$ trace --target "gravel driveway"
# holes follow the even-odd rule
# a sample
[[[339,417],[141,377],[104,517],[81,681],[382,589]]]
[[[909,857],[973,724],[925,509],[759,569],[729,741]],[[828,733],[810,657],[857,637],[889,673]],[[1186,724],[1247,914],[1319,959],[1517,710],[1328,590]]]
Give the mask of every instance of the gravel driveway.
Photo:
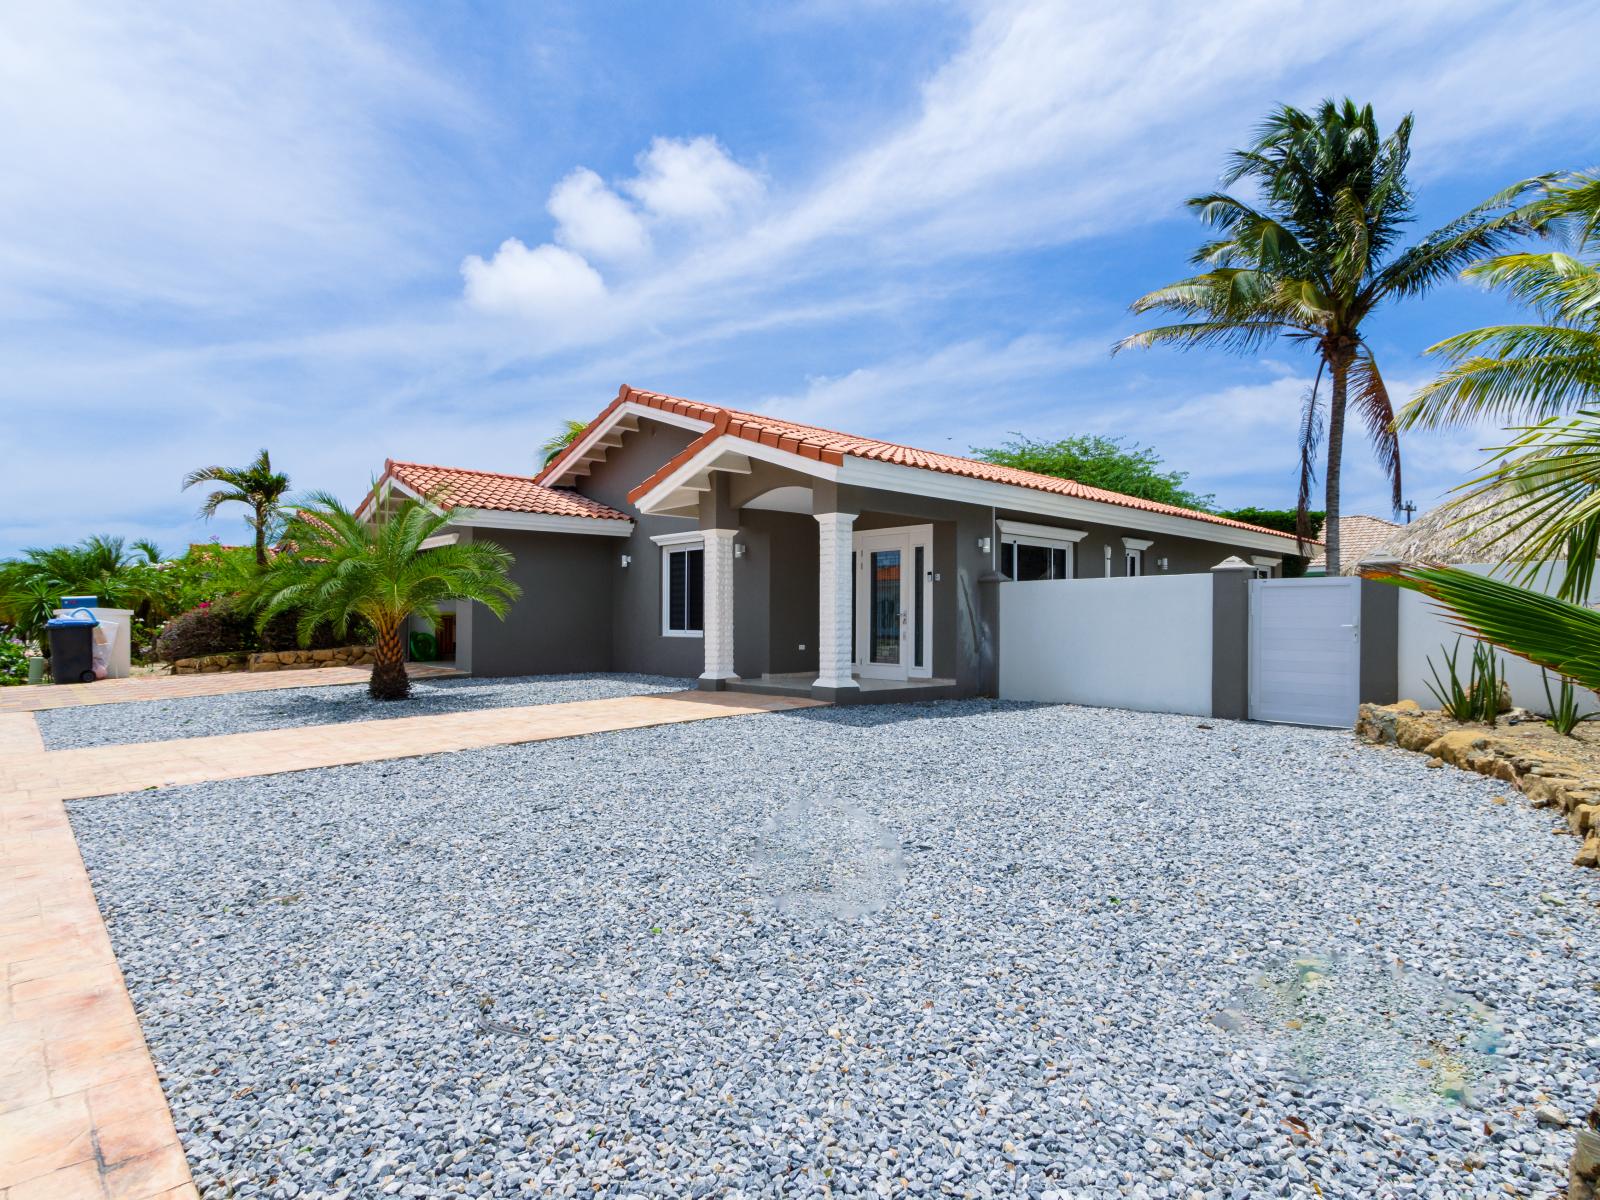
[[[207,1196],[850,1195],[1101,1197],[1549,1197],[1560,1190],[1573,1131],[1537,1121],[1540,1104],[1577,1117],[1597,1092],[1598,886],[1568,864],[1575,844],[1500,785],[1328,732],[1073,708],[954,702],[802,712],[716,721],[73,802],[71,816],[202,1193]]]
[[[247,732],[278,728],[414,716],[478,709],[602,699],[695,687],[693,679],[613,673],[505,678],[444,678],[412,681],[412,697],[406,702],[372,701],[366,685],[322,686],[45,710],[35,714],[47,751]]]

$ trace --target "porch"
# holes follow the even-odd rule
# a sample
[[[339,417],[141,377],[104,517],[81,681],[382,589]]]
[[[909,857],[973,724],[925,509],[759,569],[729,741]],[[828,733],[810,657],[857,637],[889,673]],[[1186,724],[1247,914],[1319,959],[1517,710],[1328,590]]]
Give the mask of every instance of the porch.
[[[926,678],[899,680],[856,676],[854,694],[835,698],[835,703],[901,703],[958,698],[964,695],[957,680],[944,678]],[[817,676],[815,671],[765,674],[755,679],[725,681],[725,689],[734,692],[800,697],[811,697]]]

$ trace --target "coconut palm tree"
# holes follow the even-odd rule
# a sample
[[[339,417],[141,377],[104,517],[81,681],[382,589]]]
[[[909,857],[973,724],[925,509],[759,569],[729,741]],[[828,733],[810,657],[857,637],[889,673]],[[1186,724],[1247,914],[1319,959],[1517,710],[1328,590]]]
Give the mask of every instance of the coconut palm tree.
[[[476,601],[501,618],[521,591],[507,576],[513,556],[491,542],[477,540],[423,549],[423,543],[450,522],[454,511],[381,489],[369,521],[357,517],[329,493],[315,493],[288,519],[284,536],[286,549],[257,580],[248,593],[261,629],[277,615],[294,612],[302,644],[319,625],[327,624],[341,637],[355,617],[365,618],[377,633],[369,693],[375,700],[404,699],[410,694],[401,639],[407,618],[415,615],[437,622],[440,602],[458,599]]]
[[[198,514],[205,520],[211,519],[222,504],[235,502],[247,505],[253,514],[246,520],[253,530],[256,560],[259,566],[267,566],[267,547],[272,533],[280,520],[282,501],[290,487],[290,478],[285,474],[273,471],[268,450],[262,448],[253,462],[244,467],[208,466],[191,472],[184,478],[183,489],[206,481],[225,485],[208,495]]]
[[[1400,412],[1399,428],[1434,428],[1493,419],[1500,422],[1536,422],[1583,407],[1600,408],[1600,169],[1546,176],[1530,183],[1531,198],[1519,211],[1529,228],[1557,244],[1557,248],[1542,253],[1520,252],[1491,257],[1466,269],[1462,276],[1501,291],[1534,309],[1536,322],[1490,326],[1450,337],[1428,349],[1451,364]]]
[[[1129,335],[1115,349],[1172,345],[1182,348],[1214,346],[1247,353],[1284,338],[1314,350],[1318,364],[1315,381],[1303,400],[1299,512],[1307,513],[1319,446],[1325,436],[1326,554],[1329,575],[1338,573],[1341,457],[1348,408],[1352,405],[1390,482],[1395,507],[1401,499],[1401,459],[1390,397],[1363,328],[1368,317],[1387,300],[1417,295],[1455,274],[1473,258],[1499,248],[1518,228],[1503,193],[1402,249],[1399,241],[1413,214],[1413,195],[1406,175],[1413,118],[1408,114],[1388,137],[1381,136],[1372,108],[1326,100],[1312,113],[1285,106],[1268,117],[1251,146],[1232,155],[1222,186],[1248,183],[1261,197],[1254,203],[1223,191],[1194,196],[1186,205],[1217,233],[1193,257],[1209,270],[1147,293],[1132,304],[1134,313],[1171,312],[1190,319]],[[1309,521],[1301,517],[1300,536],[1310,537]],[[1325,410],[1322,395],[1323,379],[1329,384]]]
[[[588,422],[568,419],[561,422],[559,431],[540,446],[540,450],[543,455],[543,465],[548,465],[570,445],[577,440],[588,427]]]

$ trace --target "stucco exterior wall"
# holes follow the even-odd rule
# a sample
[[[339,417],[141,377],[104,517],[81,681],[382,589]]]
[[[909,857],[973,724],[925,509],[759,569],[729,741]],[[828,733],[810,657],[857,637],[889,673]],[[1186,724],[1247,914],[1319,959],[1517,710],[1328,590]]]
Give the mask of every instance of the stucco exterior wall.
[[[606,671],[614,669],[611,639],[612,584],[620,539],[564,534],[475,529],[475,540],[494,542],[514,554],[510,578],[523,590],[503,621],[480,605],[474,604],[470,625],[470,669],[474,675],[489,676]],[[458,618],[458,646],[464,636]]]

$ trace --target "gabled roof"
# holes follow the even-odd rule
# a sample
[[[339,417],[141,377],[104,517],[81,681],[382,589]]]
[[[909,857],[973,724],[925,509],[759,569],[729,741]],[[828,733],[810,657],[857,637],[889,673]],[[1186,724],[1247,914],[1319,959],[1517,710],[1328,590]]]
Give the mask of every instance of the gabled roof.
[[[776,418],[623,386],[615,399],[560,456],[551,462],[537,478],[542,481],[558,477],[588,439],[619,407],[629,403],[709,423],[709,427],[687,447],[628,493],[631,501],[643,495],[720,437],[731,436],[837,466],[849,457],[1021,487],[1040,492],[1206,522],[1295,542],[1293,535],[1202,512],[1085,485],[1072,480],[848,434]]]
[[[389,459],[379,482],[392,480],[419,497],[437,498],[450,506],[473,509],[568,517],[580,517],[629,521],[629,516],[579,494],[538,484],[532,477],[397,461]],[[376,487],[357,510],[358,514],[367,507],[376,491]]]
[[[1375,516],[1357,514],[1341,517],[1338,524],[1340,541],[1341,575],[1356,575],[1360,562],[1378,552],[1392,550],[1398,538],[1404,536],[1407,527]],[[1310,562],[1308,569],[1326,569],[1325,553],[1319,552]]]

